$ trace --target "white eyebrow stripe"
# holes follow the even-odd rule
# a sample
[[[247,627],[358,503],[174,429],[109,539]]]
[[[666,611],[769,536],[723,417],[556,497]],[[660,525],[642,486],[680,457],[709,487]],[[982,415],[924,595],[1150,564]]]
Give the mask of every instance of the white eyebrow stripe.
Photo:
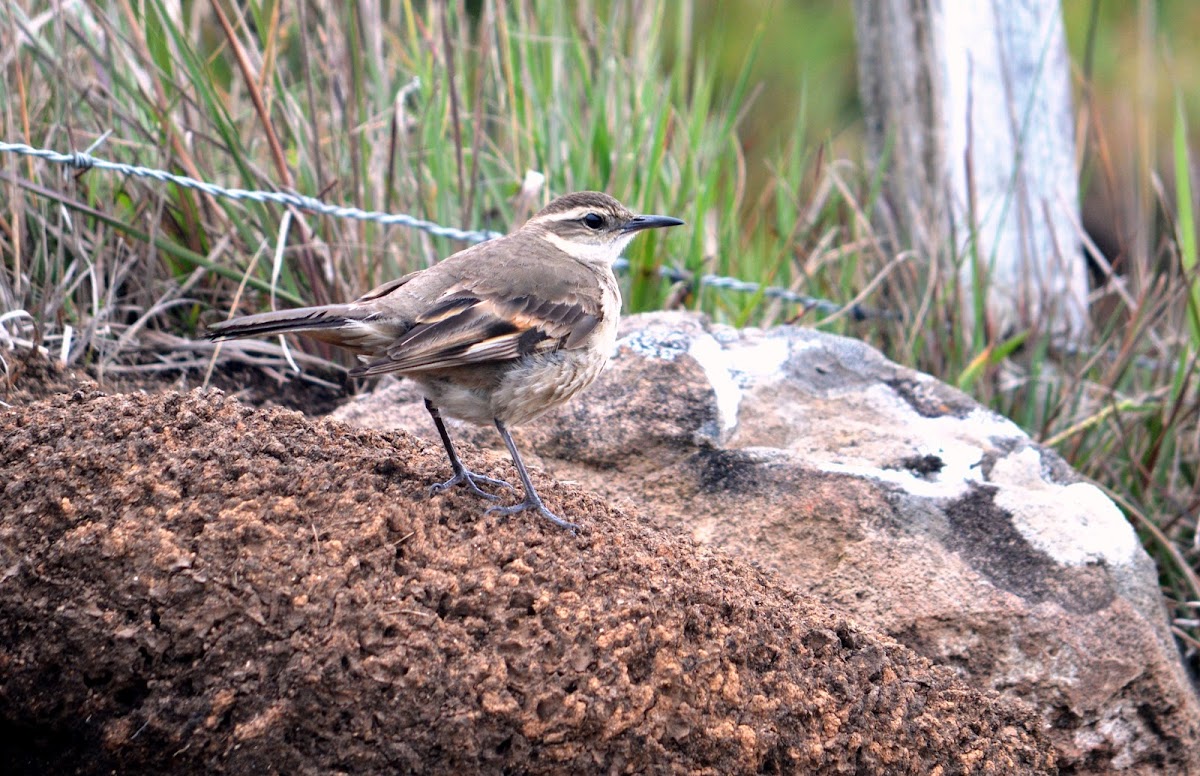
[[[611,213],[608,213],[605,209],[594,207],[579,206],[567,211],[558,212],[544,215],[536,219],[538,221],[560,221],[579,220],[591,213],[597,213],[607,218],[611,217]]]

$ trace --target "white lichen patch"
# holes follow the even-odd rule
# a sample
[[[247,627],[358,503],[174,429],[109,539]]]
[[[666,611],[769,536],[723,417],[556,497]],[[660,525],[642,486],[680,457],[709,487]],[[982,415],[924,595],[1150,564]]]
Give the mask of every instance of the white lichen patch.
[[[931,478],[921,477],[904,469],[891,469],[846,463],[824,462],[817,466],[822,471],[868,478],[896,485],[906,492],[914,496],[933,499],[946,499],[958,497],[966,492],[968,480],[982,481],[980,476],[974,476],[971,471],[965,476],[955,479],[947,476],[942,472]]]
[[[672,361],[679,356],[688,352],[691,336],[687,333],[667,330],[662,328],[648,327],[621,338],[616,343],[614,352],[619,353],[623,348],[632,351],[635,355],[645,358]]]
[[[702,368],[715,394],[723,433],[728,433],[737,426],[739,410],[745,389],[760,381],[768,380],[779,374],[790,354],[788,341],[781,337],[745,337],[725,345],[712,336],[707,334],[694,338],[688,352]]]
[[[1049,481],[1043,470],[1040,453],[1034,448],[1028,447],[998,460],[991,470],[990,483],[1000,486],[993,502],[1011,515],[1014,525],[1029,543],[1064,565],[1083,565],[1100,562],[1116,565],[1132,563],[1140,546],[1135,531],[1112,501],[1096,486],[1082,482],[1063,486]]]
[[[839,396],[837,400],[843,408],[839,435],[822,434],[830,440],[827,450],[810,446],[803,451],[806,458],[815,459],[823,470],[873,478],[894,484],[915,496],[941,499],[958,498],[965,494],[971,484],[985,482],[981,466],[984,455],[993,449],[992,439],[1025,438],[1023,432],[1012,422],[981,407],[964,416],[924,417],[887,385],[875,384],[853,394]],[[937,455],[942,465],[939,471],[921,474],[895,467],[901,457]]]

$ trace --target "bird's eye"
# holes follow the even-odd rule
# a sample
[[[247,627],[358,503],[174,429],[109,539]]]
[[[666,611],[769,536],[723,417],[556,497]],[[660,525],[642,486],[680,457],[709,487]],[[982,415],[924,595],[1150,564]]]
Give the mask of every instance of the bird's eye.
[[[603,217],[595,213],[588,213],[582,218],[582,222],[589,228],[593,230],[599,230],[604,225],[604,221]]]

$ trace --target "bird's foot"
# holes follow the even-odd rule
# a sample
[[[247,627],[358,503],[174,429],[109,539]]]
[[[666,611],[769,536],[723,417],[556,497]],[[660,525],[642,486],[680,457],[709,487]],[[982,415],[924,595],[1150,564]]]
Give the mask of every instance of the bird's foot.
[[[428,491],[433,496],[461,484],[466,486],[470,491],[479,496],[491,500],[495,500],[499,497],[480,488],[480,484],[515,490],[511,484],[503,480],[492,478],[463,468],[458,471],[447,481],[429,486]]]
[[[496,514],[504,516],[508,516],[527,511],[535,511],[558,527],[565,529],[574,535],[578,532],[578,525],[565,520],[557,516],[546,507],[539,497],[535,496],[527,496],[525,500],[513,506],[493,506],[485,510],[485,514]]]

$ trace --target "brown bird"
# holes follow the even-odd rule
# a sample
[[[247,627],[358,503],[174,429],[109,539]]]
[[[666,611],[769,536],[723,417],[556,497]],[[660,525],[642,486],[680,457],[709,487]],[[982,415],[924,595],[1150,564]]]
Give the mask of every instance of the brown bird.
[[[486,513],[512,514],[533,509],[559,526],[573,530],[577,527],[552,513],[537,494],[507,427],[527,422],[578,394],[598,377],[614,346],[622,298],[611,266],[638,231],[684,224],[674,217],[635,214],[611,197],[599,192],[577,192],[556,199],[512,234],[467,248],[434,265],[378,287],[353,302],[250,315],[210,325],[209,337],[219,339],[297,332],[356,352],[364,363],[349,372],[357,378],[395,372],[418,383],[449,458],[453,477],[430,488],[435,494],[460,483],[484,498],[498,498],[480,488],[480,484],[512,488],[507,482],[468,470],[460,461],[440,413],[478,424],[494,423],[516,467],[526,492],[523,502],[511,507],[492,506]]]

